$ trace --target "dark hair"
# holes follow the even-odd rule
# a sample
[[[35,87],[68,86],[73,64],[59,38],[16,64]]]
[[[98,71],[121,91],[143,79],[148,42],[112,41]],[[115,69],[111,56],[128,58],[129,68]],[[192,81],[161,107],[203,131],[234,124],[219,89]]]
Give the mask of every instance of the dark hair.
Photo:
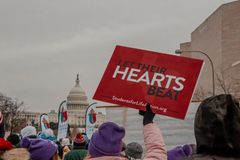
[[[7,139],[12,145],[17,146],[15,145],[19,144],[20,140],[20,137],[16,134],[10,134],[7,138]]]
[[[58,154],[61,160],[63,157],[63,149],[64,147],[60,145],[58,145]]]

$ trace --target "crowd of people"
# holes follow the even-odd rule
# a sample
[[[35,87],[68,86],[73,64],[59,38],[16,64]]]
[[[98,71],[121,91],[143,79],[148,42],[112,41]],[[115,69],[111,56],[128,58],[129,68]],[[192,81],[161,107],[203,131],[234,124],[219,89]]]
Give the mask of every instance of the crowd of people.
[[[58,141],[57,142],[56,137],[51,129],[47,129],[38,134],[36,130],[33,126],[27,126],[21,130],[19,134],[12,133],[4,140],[4,128],[2,123],[0,126],[0,159],[5,160],[90,160],[138,160],[142,159],[147,160],[230,160],[240,159],[240,110],[239,102],[232,95],[226,94],[221,94],[223,95],[213,96],[202,101],[196,113],[194,124],[194,129],[196,141],[196,144],[183,144],[167,151],[165,145],[159,126],[153,122],[155,115],[152,111],[149,103],[146,107],[146,111],[141,111],[140,113],[143,117],[143,134],[145,147],[144,151],[142,146],[136,142],[125,144],[123,140],[125,136],[125,129],[114,122],[105,122],[95,131],[90,139],[83,133],[77,133],[75,137],[71,138],[64,138]]]

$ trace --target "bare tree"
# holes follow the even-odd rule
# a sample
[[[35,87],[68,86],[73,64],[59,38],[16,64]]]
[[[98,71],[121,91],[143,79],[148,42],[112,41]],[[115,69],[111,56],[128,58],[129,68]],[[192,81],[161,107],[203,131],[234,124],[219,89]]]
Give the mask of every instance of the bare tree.
[[[237,96],[240,92],[240,85],[239,80],[234,79],[231,75],[227,75],[227,73],[222,70],[220,70],[219,73],[218,73],[216,78],[217,78],[218,89],[221,94],[221,92],[227,94],[232,94],[232,95],[237,97]]]
[[[220,70],[216,75],[216,84],[217,93],[220,94],[231,94],[237,98],[239,99],[240,97],[240,79],[237,79],[233,77],[233,76],[228,73],[230,72],[226,72],[226,68],[225,70]],[[204,90],[202,86],[198,86],[198,87],[195,92],[193,97],[193,101],[201,101],[206,98],[212,95],[212,93],[205,90]]]
[[[208,92],[204,90],[202,86],[199,86],[196,90],[193,97],[193,101],[195,102],[199,102],[212,95],[211,92]]]
[[[24,103],[17,100],[13,100],[12,98],[6,96],[1,93],[0,94],[0,109],[2,112],[4,116],[4,118],[5,128],[11,132],[13,132],[19,125],[23,124],[23,120],[20,116],[20,112],[21,114],[24,110]]]

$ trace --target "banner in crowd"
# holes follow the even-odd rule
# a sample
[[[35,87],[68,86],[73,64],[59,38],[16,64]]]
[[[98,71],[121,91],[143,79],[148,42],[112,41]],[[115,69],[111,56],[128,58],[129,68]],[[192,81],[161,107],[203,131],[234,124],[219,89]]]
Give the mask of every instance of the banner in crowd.
[[[201,69],[203,65],[203,60],[196,59],[161,53],[150,51],[119,46],[117,46],[106,69],[98,87],[93,98],[94,99],[134,108],[144,110],[147,103],[150,103],[152,108],[155,113],[161,114],[177,118],[184,119],[193,94]]]
[[[68,114],[67,110],[66,101],[64,101],[60,104],[58,112],[58,129],[57,140],[60,140],[61,138],[65,138],[67,137],[68,127]]]
[[[50,128],[49,118],[47,114],[45,113],[43,113],[42,115],[41,113],[40,120],[41,131],[43,131]]]
[[[86,122],[86,134],[89,139],[91,139],[92,135],[94,131],[95,126],[97,119],[97,114],[96,107],[97,103],[93,103],[91,104],[90,104],[86,110],[85,118]]]

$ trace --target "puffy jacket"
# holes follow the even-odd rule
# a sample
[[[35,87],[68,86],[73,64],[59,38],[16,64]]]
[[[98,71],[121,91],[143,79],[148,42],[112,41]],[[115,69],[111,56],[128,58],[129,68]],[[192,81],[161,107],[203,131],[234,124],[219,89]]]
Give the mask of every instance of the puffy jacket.
[[[83,149],[74,149],[72,150],[66,154],[64,158],[62,159],[65,160],[83,160],[87,155],[87,150]]]
[[[146,148],[146,152],[144,156],[144,160],[167,160],[167,155],[165,147],[165,145],[161,132],[159,128],[156,124],[152,123],[145,125],[143,129],[144,141]],[[127,160],[127,158],[126,157],[116,156],[105,156],[101,157],[93,158],[88,157],[84,160]]]
[[[198,154],[199,155],[194,155],[190,157],[183,159],[184,160],[239,160],[239,158],[224,157],[216,156],[212,156],[208,155]]]

